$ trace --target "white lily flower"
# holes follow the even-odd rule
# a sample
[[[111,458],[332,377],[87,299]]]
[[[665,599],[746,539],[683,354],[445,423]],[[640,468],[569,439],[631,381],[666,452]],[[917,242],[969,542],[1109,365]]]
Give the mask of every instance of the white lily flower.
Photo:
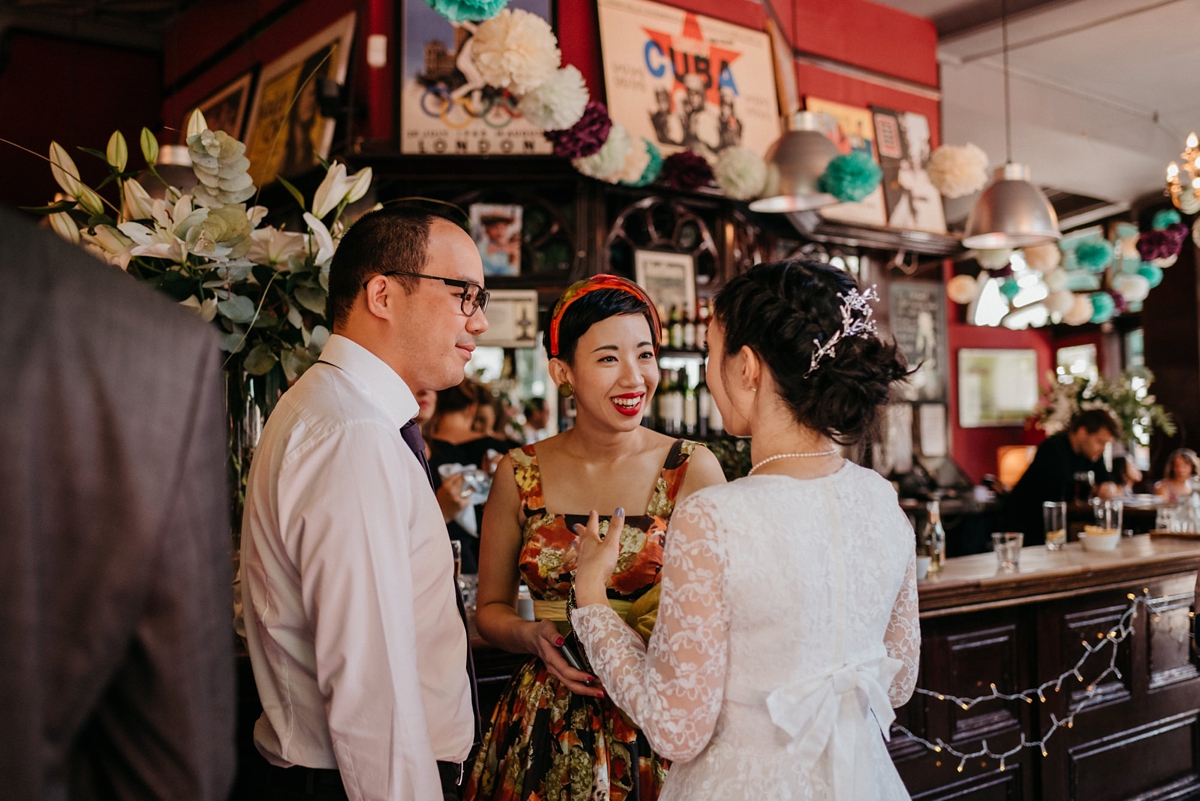
[[[49,215],[49,221],[52,228],[63,239],[76,245],[80,244],[80,232],[73,219],[66,212],[60,212]]]
[[[194,295],[187,298],[179,304],[193,310],[204,322],[210,322],[215,318],[217,311],[217,306],[218,300],[214,297],[202,301]]]
[[[353,176],[353,181],[349,190],[346,196],[347,205],[354,203],[364,197],[370,186],[373,176],[372,167],[366,167]]]
[[[72,197],[77,198],[80,190],[79,172],[75,164],[65,149],[56,142],[52,141],[50,146],[49,157],[53,177],[64,192]]]
[[[123,216],[127,220],[150,219],[154,217],[155,207],[154,200],[140,183],[135,180],[125,180],[122,188],[123,200]]]
[[[247,214],[250,224],[252,228],[257,228],[260,222],[264,219],[268,212],[267,207],[255,205],[248,209]]]
[[[187,126],[185,139],[197,134],[199,134],[208,129],[208,125],[204,116],[200,109],[196,108],[190,116]]]
[[[246,258],[257,264],[273,266],[286,265],[289,256],[303,253],[306,246],[306,239],[304,234],[281,231],[271,226],[252,231],[250,235],[252,242]]]
[[[131,255],[167,259],[177,263],[183,263],[185,256],[183,244],[179,239],[171,234],[169,227],[159,227],[151,228],[135,222],[126,222],[118,226],[119,230],[132,241]]]
[[[332,258],[335,248],[332,237],[324,224],[311,213],[306,212],[303,216],[317,242],[318,250],[315,259],[315,264],[320,266]]]
[[[99,225],[95,227],[95,235],[85,231],[80,232],[81,239],[86,243],[87,249],[108,263],[127,269],[130,258],[134,255],[132,251],[134,243],[118,230],[106,225]]]
[[[96,192],[84,184],[80,183],[77,198],[78,203],[84,210],[93,215],[99,215],[104,213],[104,205],[102,200]]]
[[[313,201],[312,212],[318,219],[322,219],[335,209],[348,192],[352,182],[348,180],[345,165],[337,161],[331,166],[322,182],[316,191]]]
[[[118,171],[123,172],[127,164],[128,154],[128,150],[126,141],[122,133],[117,129],[111,136],[108,142],[106,150],[106,159],[107,163]]]

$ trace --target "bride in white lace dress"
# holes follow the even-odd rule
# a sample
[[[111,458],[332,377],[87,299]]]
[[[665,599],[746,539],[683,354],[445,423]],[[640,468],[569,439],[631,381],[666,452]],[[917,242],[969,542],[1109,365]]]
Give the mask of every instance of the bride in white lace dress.
[[[580,542],[572,624],[605,690],[646,734],[657,752],[673,761],[661,799],[815,799],[869,801],[909,798],[885,748],[894,709],[908,700],[916,683],[920,645],[913,532],[890,484],[874,472],[841,459],[833,443],[858,441],[870,430],[892,382],[906,375],[901,358],[875,335],[870,307],[846,272],[811,262],[787,262],[755,267],[731,282],[717,298],[715,323],[709,327],[710,358],[708,383],[730,433],[752,437],[753,470],[747,478],[697,491],[677,507],[667,535],[657,622],[647,645],[606,603],[605,582],[618,555],[613,537],[600,538],[594,512],[589,527],[577,526]],[[607,530],[622,523],[615,514]]]

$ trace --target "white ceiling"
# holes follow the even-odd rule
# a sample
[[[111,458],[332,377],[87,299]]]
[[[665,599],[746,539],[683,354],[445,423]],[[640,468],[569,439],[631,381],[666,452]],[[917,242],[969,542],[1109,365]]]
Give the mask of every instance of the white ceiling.
[[[1200,128],[1200,0],[1011,0],[1008,30],[1014,161],[1030,164],[1036,184],[1120,203],[1162,190],[1166,163],[1178,159],[1187,133]],[[1000,0],[880,0],[884,4],[931,19],[938,25],[942,88],[943,142],[957,144],[974,142],[985,150],[996,167],[1005,161],[1004,108]]]

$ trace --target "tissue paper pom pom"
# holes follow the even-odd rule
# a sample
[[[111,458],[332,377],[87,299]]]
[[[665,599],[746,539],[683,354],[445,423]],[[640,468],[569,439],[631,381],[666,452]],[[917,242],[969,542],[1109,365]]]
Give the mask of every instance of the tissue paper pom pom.
[[[860,150],[846,154],[842,154],[832,159],[818,182],[818,190],[832,195],[842,202],[859,202],[872,193],[879,185],[882,178],[882,171],[870,156]]]
[[[1031,269],[1045,272],[1055,269],[1060,265],[1062,258],[1061,251],[1056,243],[1048,243],[1040,245],[1028,246],[1023,249],[1025,264]]]
[[[1092,313],[1089,319],[1090,322],[1098,324],[1106,322],[1112,319],[1116,311],[1116,303],[1112,295],[1104,292],[1097,292],[1091,294],[1089,299],[1092,306]]]
[[[453,22],[478,21],[492,18],[503,8],[507,5],[508,0],[427,0],[428,5],[440,15]]]
[[[935,188],[944,196],[950,198],[959,198],[968,196],[983,188],[988,181],[988,157],[984,151],[972,143],[963,146],[943,145],[935,150],[931,156],[927,166],[927,173]]]
[[[660,149],[652,142],[645,138],[641,139],[645,145],[647,154],[647,163],[640,176],[635,181],[621,181],[625,185],[638,187],[647,185],[655,181],[661,172],[663,165],[663,159]]]
[[[1018,283],[1015,279],[1009,278],[1001,282],[999,288],[1002,295],[1011,302],[1020,291],[1020,287]]]
[[[1152,231],[1144,233],[1138,238],[1137,249],[1139,254],[1143,260],[1152,261],[1171,259],[1178,256],[1182,243],[1182,239],[1178,239],[1172,230],[1176,226],[1171,226],[1161,231]]]
[[[766,184],[767,168],[764,159],[749,147],[737,146],[722,150],[714,170],[717,185],[726,196],[736,200],[749,200],[758,197]]]
[[[1200,248],[1200,219],[1198,219],[1193,223],[1192,232],[1192,238],[1196,247]]]
[[[548,23],[537,15],[523,10],[505,8],[496,16],[480,24],[471,40],[474,63],[484,81],[491,86],[508,89],[517,95],[524,95],[536,89],[556,71],[562,61],[556,38]]]
[[[1075,302],[1075,296],[1072,292],[1065,290],[1060,290],[1049,293],[1044,303],[1048,311],[1061,317],[1067,315],[1071,310]]]
[[[573,165],[582,174],[611,183],[616,183],[625,164],[625,160],[631,149],[632,143],[626,129],[619,124],[613,124],[604,145],[593,155],[574,160]]]
[[[1113,290],[1118,293],[1128,302],[1139,302],[1145,300],[1151,289],[1150,283],[1146,277],[1138,274],[1132,275],[1124,274],[1117,277],[1113,282]]]
[[[703,157],[690,150],[682,150],[670,156],[664,160],[661,177],[670,187],[680,191],[693,191],[710,183],[714,177],[712,168]]]
[[[625,185],[630,185],[640,180],[651,160],[648,141],[640,136],[632,139],[630,148],[625,158],[623,166],[617,176],[618,181]]]
[[[1155,213],[1151,227],[1154,230],[1163,230],[1173,225],[1181,223],[1182,218],[1178,212],[1172,209],[1162,209]]]
[[[956,275],[948,281],[946,289],[948,298],[956,304],[965,305],[972,301],[978,286],[975,278],[969,275]]]
[[[553,155],[571,160],[589,156],[599,151],[608,137],[612,122],[603,103],[592,101],[587,104],[580,120],[568,129],[545,131],[544,136],[553,144]]]
[[[1043,280],[1050,292],[1055,292],[1065,290],[1068,284],[1068,275],[1066,271],[1061,269],[1054,269],[1043,274]]]
[[[1173,241],[1178,242],[1181,248],[1183,243],[1186,239],[1188,234],[1188,226],[1182,223],[1170,224],[1161,232]]]
[[[582,116],[589,100],[589,92],[580,71],[575,66],[567,66],[556,71],[538,87],[521,98],[517,107],[522,117],[541,130],[560,130],[567,129],[576,124]]]
[[[1094,273],[1100,272],[1107,268],[1113,261],[1114,251],[1112,245],[1104,239],[1090,239],[1077,244],[1074,249],[1076,263],[1082,268]]]
[[[1010,263],[1013,251],[1012,249],[994,249],[990,250],[980,250],[976,251],[975,256],[977,263],[986,270],[998,270],[1007,267]]]
[[[1156,287],[1163,281],[1163,272],[1162,268],[1152,263],[1145,262],[1138,268],[1138,274],[1147,280],[1150,290]]]
[[[1093,304],[1087,295],[1074,295],[1073,305],[1070,310],[1063,315],[1063,322],[1069,325],[1076,326],[1088,323],[1094,312]]]

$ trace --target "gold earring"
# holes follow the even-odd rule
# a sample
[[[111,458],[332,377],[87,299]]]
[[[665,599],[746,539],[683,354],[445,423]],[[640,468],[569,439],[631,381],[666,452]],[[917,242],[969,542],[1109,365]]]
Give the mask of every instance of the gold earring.
[[[573,393],[573,387],[569,381],[563,381],[558,387],[558,392],[561,397],[565,399],[571,397]]]

